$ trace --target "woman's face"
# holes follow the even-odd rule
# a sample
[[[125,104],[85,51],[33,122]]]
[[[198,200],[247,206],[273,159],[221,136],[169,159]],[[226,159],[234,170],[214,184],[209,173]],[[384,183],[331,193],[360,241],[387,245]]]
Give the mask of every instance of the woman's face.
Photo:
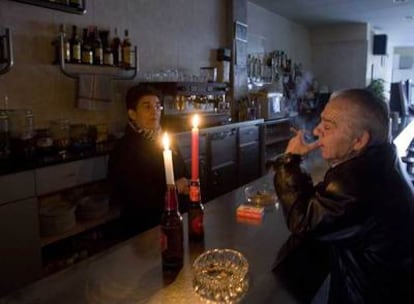
[[[360,149],[358,136],[356,136],[358,130],[355,130],[356,126],[351,122],[353,121],[351,116],[355,114],[351,106],[345,100],[335,99],[329,102],[321,114],[321,120],[314,130],[314,135],[318,136],[321,154],[324,159],[335,164],[346,160],[353,156]]]
[[[132,109],[128,110],[128,114],[129,118],[135,122],[139,127],[148,129],[157,130],[160,126],[160,120],[161,112],[162,108],[161,103],[158,97],[154,95],[146,95],[141,97],[137,104],[136,108],[133,111]]]

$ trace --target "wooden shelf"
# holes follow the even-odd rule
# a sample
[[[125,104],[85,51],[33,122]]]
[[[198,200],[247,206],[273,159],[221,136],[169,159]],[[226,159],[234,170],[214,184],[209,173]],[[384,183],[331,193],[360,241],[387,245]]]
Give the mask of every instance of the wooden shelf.
[[[131,71],[135,71],[135,67],[128,68],[126,69],[121,67],[115,66],[104,65],[100,65],[76,63],[65,63],[65,68],[68,72],[78,74],[92,74],[107,75],[111,75],[118,76]]]
[[[99,218],[91,220],[83,221],[77,221],[76,226],[70,230],[64,233],[56,235],[41,237],[41,246],[43,247],[58,241],[75,235],[93,228],[98,226],[109,222],[119,218],[120,214],[120,208],[117,206],[111,206],[107,214]]]
[[[81,15],[86,13],[86,9],[85,2],[87,0],[83,0],[83,6],[81,7],[74,7],[66,4],[53,2],[45,0],[12,0],[14,1],[37,6],[52,9],[74,14],[79,14]]]

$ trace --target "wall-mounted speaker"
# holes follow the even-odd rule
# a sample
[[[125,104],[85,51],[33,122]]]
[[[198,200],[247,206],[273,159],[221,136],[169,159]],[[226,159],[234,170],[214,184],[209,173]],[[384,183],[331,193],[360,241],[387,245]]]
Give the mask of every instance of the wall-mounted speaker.
[[[383,34],[379,35],[374,35],[373,42],[373,55],[386,55],[387,51],[387,35]]]

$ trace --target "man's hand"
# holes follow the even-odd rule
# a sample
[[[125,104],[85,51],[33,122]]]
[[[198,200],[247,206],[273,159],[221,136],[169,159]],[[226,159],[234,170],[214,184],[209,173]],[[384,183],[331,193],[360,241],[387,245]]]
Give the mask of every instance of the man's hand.
[[[302,155],[302,156],[307,154],[313,150],[317,149],[319,146],[319,142],[315,141],[311,143],[306,143],[304,139],[304,131],[302,130],[297,130],[299,131],[293,130],[296,132],[295,137],[291,138],[285,151],[285,153],[289,153]]]

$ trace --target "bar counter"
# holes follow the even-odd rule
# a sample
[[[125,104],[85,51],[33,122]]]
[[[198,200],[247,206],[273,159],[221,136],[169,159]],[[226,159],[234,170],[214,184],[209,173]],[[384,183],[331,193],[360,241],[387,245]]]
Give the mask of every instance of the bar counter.
[[[11,303],[42,304],[122,303],[201,303],[200,297],[192,290],[192,271],[191,266],[196,257],[204,251],[213,248],[231,248],[240,251],[249,261],[249,289],[241,303],[297,303],[293,296],[284,288],[279,280],[271,271],[277,252],[289,235],[281,212],[276,205],[267,209],[260,225],[238,222],[236,215],[236,208],[245,201],[242,187],[217,198],[205,204],[205,244],[187,242],[187,214],[183,215],[185,252],[184,265],[176,277],[164,274],[161,267],[160,240],[160,228],[156,227],[143,233],[100,254],[73,266],[73,267],[34,283],[0,300],[1,304]],[[254,183],[272,182],[271,173],[253,182]]]

